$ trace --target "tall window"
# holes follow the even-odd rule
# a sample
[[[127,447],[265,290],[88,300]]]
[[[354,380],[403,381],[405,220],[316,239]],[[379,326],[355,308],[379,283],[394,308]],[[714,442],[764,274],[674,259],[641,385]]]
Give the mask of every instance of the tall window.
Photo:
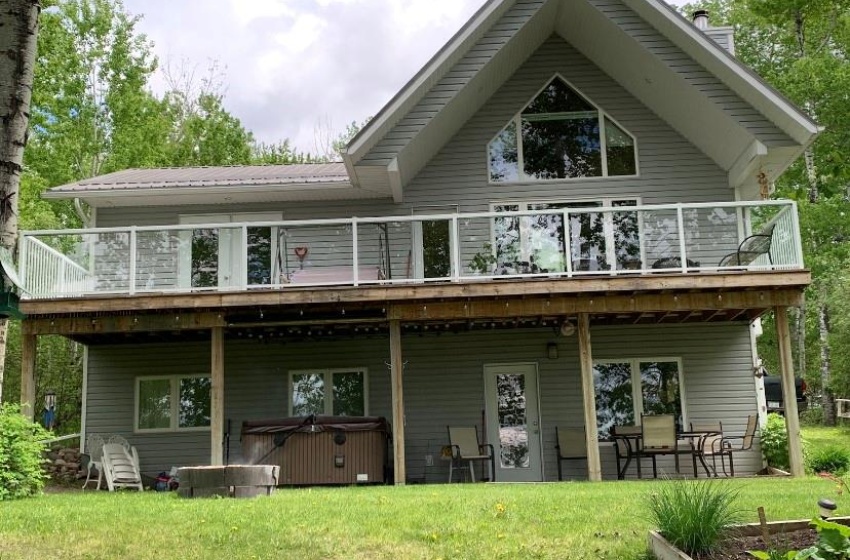
[[[634,138],[557,75],[489,144],[489,175],[492,182],[508,182],[612,176],[631,176],[637,174],[637,159]]]
[[[210,403],[211,381],[209,376],[171,376],[141,377],[136,379],[136,418],[135,427],[137,431],[191,430],[210,427]]]
[[[640,268],[641,256],[638,214],[629,208],[639,204],[635,199],[602,199],[591,201],[534,201],[493,204],[493,212],[540,212],[529,216],[514,216],[494,219],[494,243],[497,272],[506,274],[563,272],[567,270],[565,260],[569,254],[573,271],[598,271]],[[562,211],[567,208],[577,211],[569,213],[569,223],[565,226]],[[596,208],[622,208],[622,211],[604,212],[590,211]]]
[[[347,416],[365,416],[367,412],[367,388],[366,371],[362,369],[346,369],[342,370],[318,370],[290,372],[290,415],[295,416],[322,415]]]
[[[612,426],[639,424],[641,414],[673,414],[680,429],[685,426],[686,421],[682,398],[682,384],[681,363],[679,359],[668,359],[650,360],[636,359],[630,360],[595,362],[594,367],[594,378],[596,397],[597,426],[600,438],[609,437]]]

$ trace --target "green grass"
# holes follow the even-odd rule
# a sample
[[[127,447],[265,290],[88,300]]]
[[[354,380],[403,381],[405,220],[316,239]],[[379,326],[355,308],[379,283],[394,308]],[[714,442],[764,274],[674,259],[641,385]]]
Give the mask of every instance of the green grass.
[[[806,449],[810,453],[816,450],[834,446],[843,447],[850,453],[850,427],[845,426],[841,427],[816,427],[808,426],[801,429],[802,434]]]
[[[130,559],[356,559],[613,559],[636,560],[644,558],[647,531],[650,527],[647,499],[665,482],[626,482],[507,485],[449,485],[357,488],[281,489],[273,497],[250,500],[181,500],[172,493],[65,493],[0,504],[0,558],[4,560],[57,557],[67,559],[125,558]],[[835,497],[833,483],[818,478],[796,479],[753,479],[729,481],[739,493],[738,504],[749,520],[757,520],[756,508],[764,505],[769,519],[809,518],[815,514],[815,501],[824,496],[836,498],[841,510],[850,511],[850,496]]]

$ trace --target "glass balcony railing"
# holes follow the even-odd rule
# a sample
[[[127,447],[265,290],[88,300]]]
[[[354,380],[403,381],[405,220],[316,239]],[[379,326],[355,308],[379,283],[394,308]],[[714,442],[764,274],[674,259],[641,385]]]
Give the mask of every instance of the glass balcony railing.
[[[537,204],[532,210],[477,213],[246,223],[210,224],[24,232],[21,237],[19,269],[28,298],[82,297],[101,294],[136,294],[224,290],[239,291],[314,286],[353,286],[524,278],[569,278],[586,276],[802,269],[803,264],[796,205],[790,201],[684,204],[644,206],[626,201],[606,206],[583,203],[576,205]]]

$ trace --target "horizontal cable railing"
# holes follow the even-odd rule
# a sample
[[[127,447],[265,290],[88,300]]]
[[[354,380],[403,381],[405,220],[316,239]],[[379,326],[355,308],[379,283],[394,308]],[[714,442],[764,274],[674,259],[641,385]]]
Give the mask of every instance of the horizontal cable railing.
[[[262,222],[40,231],[21,234],[21,278],[32,298],[73,297],[98,294],[134,294],[322,286],[343,286],[544,277],[548,278],[658,273],[790,269],[803,268],[796,204],[787,200],[758,202],[643,205],[627,202],[611,205],[540,203],[519,211]],[[747,239],[760,232],[766,232],[757,244]]]

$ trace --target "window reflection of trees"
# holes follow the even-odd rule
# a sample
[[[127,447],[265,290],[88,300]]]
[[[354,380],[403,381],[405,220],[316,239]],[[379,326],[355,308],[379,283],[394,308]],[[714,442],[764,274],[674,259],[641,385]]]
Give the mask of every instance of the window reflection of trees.
[[[171,417],[171,381],[167,379],[160,379],[156,380],[139,380],[138,428],[143,429],[170,429]]]
[[[210,426],[211,381],[210,377],[193,377],[180,379],[179,406],[179,427],[185,428]]]
[[[525,375],[497,375],[496,380],[500,446],[500,460],[502,468],[529,468],[530,460],[528,445],[528,436],[525,379]]]
[[[364,378],[362,372],[352,372],[348,373],[333,373],[333,414],[339,416],[363,416],[365,413],[365,403]]]
[[[600,438],[609,438],[612,426],[635,424],[635,419],[633,399],[631,365],[627,363],[606,363],[594,365],[594,380],[596,395],[596,404],[597,426]]]
[[[325,406],[325,399],[324,378],[322,374],[309,373],[311,374],[297,374],[292,376],[292,410],[294,416],[306,416],[314,414],[324,414]]]

